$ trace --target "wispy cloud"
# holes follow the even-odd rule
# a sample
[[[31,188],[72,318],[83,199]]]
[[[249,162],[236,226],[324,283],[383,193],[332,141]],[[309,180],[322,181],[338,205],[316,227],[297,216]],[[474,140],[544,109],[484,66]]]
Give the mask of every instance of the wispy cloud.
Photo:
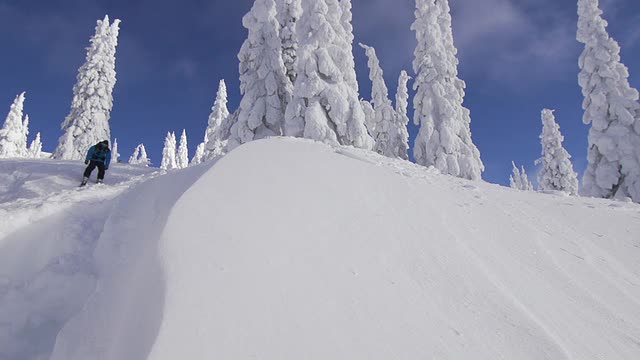
[[[574,66],[571,60],[578,48],[575,38],[575,17],[560,13],[555,14],[547,1],[540,1],[535,5],[523,6],[521,2],[510,0],[462,0],[453,2],[454,34],[461,59],[472,73],[480,73],[498,82],[505,82],[517,85],[521,79],[539,79],[565,72],[568,66]],[[544,9],[545,17],[540,19],[536,15],[540,9]]]
[[[518,1],[514,0],[450,0],[452,10],[454,35],[461,62],[467,76],[477,77],[501,83],[506,86],[517,87],[522,79],[539,80],[565,72],[571,66],[575,66],[574,58],[580,46],[575,40],[576,20],[575,12],[556,12],[557,6],[555,0]],[[392,1],[386,0],[354,0],[355,25],[357,34],[366,41],[370,38],[371,45],[376,46],[381,56],[381,60],[386,67],[395,72],[409,64],[415,45],[415,36],[409,29],[414,17],[415,0]]]
[[[198,64],[195,60],[185,57],[181,57],[173,64],[173,68],[172,70],[174,75],[182,77],[187,80],[191,80],[195,79],[198,73]]]
[[[619,0],[600,0],[600,6],[604,13],[603,15],[604,19],[608,21],[613,29],[624,29],[624,32],[619,32],[610,35],[621,44],[623,51],[628,51],[640,46],[640,30],[637,26],[640,21],[640,15],[633,15],[633,12],[627,12],[625,6],[624,8]]]

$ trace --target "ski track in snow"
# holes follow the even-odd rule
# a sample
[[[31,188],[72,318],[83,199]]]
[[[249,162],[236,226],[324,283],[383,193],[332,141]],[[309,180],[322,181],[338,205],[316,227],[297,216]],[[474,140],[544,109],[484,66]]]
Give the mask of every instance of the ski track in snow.
[[[112,185],[77,190],[77,178],[63,174],[83,167],[67,164],[37,162],[0,162],[0,258],[0,360],[110,360],[227,358],[232,359],[400,359],[637,360],[640,352],[640,204],[567,196],[561,193],[532,193],[440,175],[437,170],[348,147],[334,148],[306,140],[274,139],[246,144],[219,161],[162,176],[125,166],[107,175]]]
[[[78,186],[84,166],[78,163],[46,161],[20,161],[2,160],[0,164],[1,180],[0,201],[0,360],[46,359],[53,348],[57,334],[67,320],[83,306],[85,300],[94,290],[96,278],[93,252],[115,198],[133,186],[157,175],[146,169],[115,165],[107,172],[105,185],[91,184],[84,188]]]

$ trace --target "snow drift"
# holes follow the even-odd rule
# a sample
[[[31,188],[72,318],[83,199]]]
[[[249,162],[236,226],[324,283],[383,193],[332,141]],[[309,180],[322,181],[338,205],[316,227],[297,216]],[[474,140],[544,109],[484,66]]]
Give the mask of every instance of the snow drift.
[[[640,208],[637,204],[524,192],[440,175],[434,171],[353,148],[336,148],[300,139],[270,139],[245,144],[216,162],[150,179],[120,196],[110,208],[92,256],[83,259],[94,268],[93,290],[70,299],[81,303],[60,331],[49,358],[57,360],[90,359],[432,359],[638,359],[640,354]]]
[[[107,185],[91,185],[82,189],[77,188],[85,166],[80,162],[21,160],[1,160],[0,165],[0,360],[48,359],[59,331],[72,316],[82,308],[87,298],[94,290],[97,277],[95,270],[93,256],[97,241],[117,197],[133,185],[145,181],[153,170],[113,164],[106,178]]]

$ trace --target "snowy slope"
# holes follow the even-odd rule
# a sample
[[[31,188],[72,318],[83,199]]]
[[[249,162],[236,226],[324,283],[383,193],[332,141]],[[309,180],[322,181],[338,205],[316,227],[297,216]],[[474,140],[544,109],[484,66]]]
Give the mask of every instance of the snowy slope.
[[[80,162],[21,160],[0,160],[0,359],[47,359],[60,329],[72,315],[81,309],[86,299],[94,291],[96,276],[93,264],[93,251],[103,228],[105,219],[111,211],[115,198],[133,185],[150,177],[153,170],[114,164],[107,173],[104,185],[89,185],[81,190],[78,186],[85,166]]]
[[[120,196],[101,215],[107,215],[92,251],[78,252],[78,260],[93,270],[81,290],[70,294],[56,306],[28,310],[0,289],[0,310],[9,305],[24,311],[30,322],[67,310],[55,323],[54,330],[62,327],[52,350],[43,345],[40,359],[70,360],[79,359],[418,359],[639,359],[640,351],[640,206],[634,204],[521,192],[492,185],[455,179],[408,163],[349,148],[336,149],[304,140],[274,139],[244,144],[219,161],[143,181]],[[0,327],[0,340],[12,345],[39,335],[35,330],[23,336]],[[45,278],[31,291],[40,298],[58,295]],[[21,356],[0,353],[0,359],[37,359],[31,352]],[[61,284],[73,278],[73,270],[58,275]],[[38,248],[37,236],[24,236],[31,242],[25,248]],[[0,257],[6,258],[4,238],[0,240]],[[21,256],[32,262],[31,253],[23,252]]]

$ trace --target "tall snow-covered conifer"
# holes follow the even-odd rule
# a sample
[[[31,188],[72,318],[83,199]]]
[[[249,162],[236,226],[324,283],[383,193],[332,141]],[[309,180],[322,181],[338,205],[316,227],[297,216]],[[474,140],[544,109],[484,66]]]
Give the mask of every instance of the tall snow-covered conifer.
[[[138,145],[134,150],[133,154],[130,157],[128,163],[131,165],[138,165],[138,161],[140,156],[140,149],[141,145]]]
[[[274,0],[256,0],[250,12],[243,17],[243,26],[248,29],[248,38],[244,43],[238,55],[240,62],[240,88],[243,95],[240,103],[238,120],[231,129],[231,135],[229,143],[230,148],[255,140],[273,136],[279,136],[283,134],[284,117],[285,109],[291,98],[292,86],[286,74],[285,65],[283,61],[281,41],[279,35],[279,24],[276,18],[276,8]]]
[[[369,131],[370,134],[373,133],[373,129],[375,128],[375,121],[376,123],[375,115],[375,111],[372,104],[369,101],[365,100],[361,100],[360,102],[364,113],[365,122],[364,122],[366,127]]]
[[[533,184],[529,180],[524,167],[522,167],[520,171],[515,164],[515,162],[512,162],[513,168],[513,173],[510,177],[510,187],[516,189],[526,191],[533,191],[534,189]]]
[[[411,78],[404,69],[399,76],[396,94],[396,112],[399,118],[398,121],[404,130],[402,138],[403,142],[401,147],[405,150],[401,153],[407,157],[401,157],[404,159],[408,159],[409,140],[408,128],[407,127],[409,123],[408,110],[409,98],[408,87],[408,83]]]
[[[21,156],[26,157],[30,157],[28,143],[29,127],[30,119],[28,114],[24,116],[24,117],[22,129],[22,135],[19,141],[18,145],[21,150],[22,148],[23,155]]]
[[[148,157],[144,144],[139,144],[135,149],[133,154],[132,155],[129,160],[129,164],[134,165],[143,166],[147,167],[151,165],[151,161]],[[174,137],[175,139],[175,134]]]
[[[417,91],[414,101],[415,114],[414,122],[421,127],[414,148],[414,155],[417,163],[426,166],[434,166],[443,173],[463,178],[475,180],[480,179],[484,166],[480,158],[480,154],[471,137],[470,124],[470,111],[463,106],[465,84],[458,76],[457,50],[453,43],[450,12],[448,0],[416,0],[416,19],[412,26],[418,42],[415,52],[414,70],[417,75],[414,86]]]
[[[578,195],[578,182],[577,175],[570,160],[571,157],[562,144],[564,138],[561,133],[552,110],[544,109],[542,113],[543,130],[540,136],[542,147],[542,158],[536,161],[536,164],[541,164],[542,168],[538,175],[539,189],[545,191],[560,191],[567,192],[573,195]]]
[[[177,152],[177,156],[176,160],[178,169],[182,169],[187,168],[189,165],[188,142],[186,132],[187,131],[183,129],[180,140]]]
[[[41,135],[40,132],[38,132],[35,139],[30,144],[28,153],[29,153],[28,157],[36,159],[38,159],[41,157],[42,149]]]
[[[359,83],[358,85],[355,69],[355,61],[353,51],[353,46],[354,38],[352,21],[353,17],[352,10],[352,0],[337,0],[340,8],[339,11],[341,12],[340,21],[344,30],[344,38],[347,44],[344,62],[346,67],[350,69],[354,69],[354,71],[348,71],[344,72],[345,81],[353,88],[356,93],[359,93]],[[333,6],[333,4],[328,2],[329,6]]]
[[[294,98],[287,108],[285,133],[287,136],[302,137],[333,144],[351,145],[371,150],[373,142],[365,127],[365,116],[356,90],[349,83],[349,79],[355,79],[355,70],[349,59],[353,56],[347,34],[341,21],[342,11],[338,0],[302,0],[303,12],[297,26],[297,32],[299,36],[298,63],[298,76],[295,84]]]
[[[202,142],[197,146],[195,154],[190,163],[190,165],[197,165],[203,162],[205,158],[205,142]]]
[[[619,198],[630,197],[636,202],[640,202],[640,108],[638,91],[630,87],[628,68],[621,63],[619,44],[606,32],[607,23],[602,17],[602,12],[599,8],[598,0],[578,0],[578,13],[579,17],[577,39],[586,46],[579,60],[580,69],[579,82],[585,99],[583,103],[584,114],[583,122],[591,125],[589,136],[588,166],[583,179],[583,192],[587,195],[605,198]]]
[[[281,43],[283,62],[286,70],[286,74],[292,87],[297,77],[297,59],[298,39],[296,31],[296,24],[302,13],[301,0],[276,0],[277,19],[280,26],[279,31],[279,35]]]
[[[161,163],[160,169],[169,170],[178,168],[176,156],[177,152],[176,145],[176,138],[174,133],[168,132],[165,139],[164,144]]]
[[[139,144],[140,150],[140,155],[138,159],[138,164],[147,167],[151,165],[151,161],[146,151],[144,144]],[[173,136],[175,142],[175,133]]]
[[[115,138],[113,144],[111,152],[111,161],[114,163],[118,163],[119,161],[120,156],[118,147],[118,143],[117,138]]]
[[[23,113],[25,97],[25,91],[16,97],[7,116],[3,126],[0,130],[0,158],[11,158],[26,157],[26,147],[25,132],[23,118]]]
[[[379,153],[385,156],[404,159],[408,159],[408,131],[406,125],[394,108],[388,94],[388,89],[383,76],[383,71],[376,53],[375,49],[363,44],[359,44],[365,50],[368,58],[368,64],[370,71],[370,78],[373,84],[372,89],[372,99],[375,117],[372,125],[368,128],[375,141],[374,150]]]
[[[87,51],[86,63],[79,69],[70,112],[62,125],[63,134],[54,153],[54,158],[68,160],[79,160],[84,159],[88,148],[100,141],[110,139],[110,130],[109,121],[113,103],[112,93],[116,82],[115,59],[120,20],[116,20],[110,25],[109,17],[105,16],[104,20],[98,20],[95,34],[91,40],[91,44]]]
[[[232,124],[230,118],[230,114],[227,107],[227,89],[225,81],[221,79],[214,104],[208,120],[208,125],[205,136],[204,157],[199,161],[208,160],[223,155],[230,137],[230,132]]]

